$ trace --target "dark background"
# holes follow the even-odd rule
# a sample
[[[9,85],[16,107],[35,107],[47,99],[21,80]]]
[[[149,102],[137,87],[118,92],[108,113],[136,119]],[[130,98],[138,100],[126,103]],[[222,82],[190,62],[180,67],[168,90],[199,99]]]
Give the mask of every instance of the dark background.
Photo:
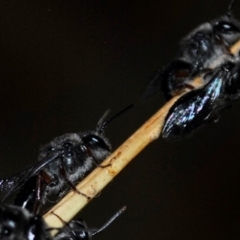
[[[173,57],[178,48],[179,40],[195,27],[203,22],[224,14],[230,1],[184,0],[155,1],[123,0],[119,1],[87,0],[41,0],[37,1],[7,0],[0,0],[0,122],[1,177],[7,176],[11,173],[36,160],[39,146],[49,141],[54,137],[65,133],[94,129],[98,120],[109,107],[113,114],[129,104],[138,100],[146,84],[156,70]],[[118,220],[103,233],[93,239],[160,239],[164,240],[191,239],[240,239],[239,221],[240,217],[239,171],[240,147],[239,141],[240,131],[240,105],[238,101],[233,108],[223,113],[218,124],[212,124],[205,127],[191,137],[177,142],[167,142],[161,139],[151,144],[93,201],[82,211],[81,215],[91,227],[100,226],[123,205],[127,205],[128,209]],[[146,103],[137,106],[110,125],[106,132],[112,143],[114,149],[120,144],[164,104],[164,99],[160,96]],[[240,3],[237,2],[234,12],[236,17],[240,18]]]

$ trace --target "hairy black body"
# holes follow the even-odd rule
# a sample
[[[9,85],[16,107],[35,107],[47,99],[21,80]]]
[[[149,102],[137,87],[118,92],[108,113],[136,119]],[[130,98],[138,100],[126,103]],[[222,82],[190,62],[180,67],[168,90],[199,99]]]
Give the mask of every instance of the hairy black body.
[[[157,75],[152,79],[146,91],[146,95],[150,95],[161,89],[167,101],[171,98],[187,91],[171,108],[166,118],[162,131],[162,137],[169,139],[178,139],[191,133],[206,123],[210,123],[219,118],[219,112],[230,105],[240,97],[240,77],[239,73],[240,69],[240,63],[239,54],[232,54],[231,48],[240,38],[240,22],[231,15],[232,8],[235,0],[230,5],[227,14],[221,17],[206,23],[202,24],[191,32],[182,40],[180,49],[176,56],[164,67],[158,71]],[[196,84],[196,77],[203,79]]]
[[[108,112],[105,113],[98,123],[96,129],[92,131],[88,131],[81,133],[73,133],[65,134],[59,137],[54,138],[52,141],[41,148],[38,159],[38,163],[24,170],[10,178],[2,179],[0,182],[0,191],[8,191],[2,200],[3,201],[18,190],[18,192],[13,203],[26,209],[35,214],[39,213],[41,205],[46,202],[48,195],[55,194],[58,198],[62,197],[66,190],[67,186],[86,197],[89,201],[90,197],[80,192],[75,188],[75,184],[84,177],[96,167],[107,167],[101,165],[102,161],[111,153],[111,146],[109,141],[104,135],[104,130],[108,124],[115,118],[133,106],[132,104],[107,120],[104,120]]]

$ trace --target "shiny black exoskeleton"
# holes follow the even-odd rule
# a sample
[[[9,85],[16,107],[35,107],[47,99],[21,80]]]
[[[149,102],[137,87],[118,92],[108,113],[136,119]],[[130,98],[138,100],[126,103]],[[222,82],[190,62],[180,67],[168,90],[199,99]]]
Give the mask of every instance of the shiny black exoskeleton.
[[[108,140],[104,135],[103,132],[105,125],[102,118],[99,122],[95,131],[89,131],[81,133],[73,133],[65,134],[52,140],[49,144],[47,144],[40,149],[38,160],[40,163],[43,162],[48,161],[49,157],[56,154],[59,154],[55,159],[41,168],[41,170],[32,176],[25,182],[16,196],[14,204],[26,208],[31,212],[38,213],[41,204],[45,202],[48,194],[60,194],[65,188],[66,184],[74,189],[74,184],[81,179],[94,168],[100,165],[103,160],[110,154],[111,146]],[[16,184],[18,188],[18,181]]]
[[[52,240],[52,238],[49,231],[46,231],[47,226],[43,220],[42,217],[33,215],[31,214],[25,209],[11,205],[0,205],[0,239],[3,240]]]
[[[239,94],[240,88],[239,84],[240,80],[239,72],[240,66],[239,54],[232,54],[231,48],[240,38],[240,22],[233,17],[231,13],[235,0],[230,3],[229,9],[226,15],[212,21],[203,24],[196,28],[182,40],[180,49],[174,59],[161,70],[158,73],[152,80],[149,85],[146,94],[152,94],[161,88],[167,100],[188,90],[188,92],[178,99],[172,107],[166,117],[162,132],[162,137],[170,139],[177,139],[189,134],[206,123],[216,120],[220,111],[230,105],[235,100],[239,98]],[[201,76],[196,80],[195,78]]]
[[[82,133],[72,133],[61,136],[54,139],[48,144],[42,147],[40,150],[38,161],[43,161],[51,155],[60,151],[63,151],[54,161],[44,167],[37,176],[34,176],[28,180],[20,190],[15,199],[14,204],[27,208],[31,212],[37,213],[41,203],[44,203],[48,194],[56,194],[60,195],[65,188],[64,187],[68,185],[75,190],[74,184],[96,167],[100,165],[103,160],[111,153],[111,146],[107,138],[104,138],[102,126],[102,119],[95,131],[89,131]],[[32,192],[28,191],[32,189]]]
[[[170,62],[157,73],[151,81],[146,92],[146,95],[150,95],[161,89],[163,92],[166,99],[168,100],[182,92],[183,92],[186,88],[192,90],[196,88],[191,84],[195,77],[206,72],[211,68],[212,69],[220,65],[225,62],[225,58],[219,56],[226,55],[232,55],[230,47],[240,39],[240,22],[234,18],[231,13],[235,0],[230,5],[226,15],[211,21],[202,24],[195,29],[182,39],[179,52],[177,54]],[[206,82],[201,83],[206,85]]]
[[[107,228],[126,208],[125,206],[121,209],[109,220],[100,228],[96,229],[88,228],[85,222],[80,220],[78,221],[70,221],[65,227],[61,228],[56,236],[52,237],[50,234],[50,230],[54,230],[49,228],[48,228],[41,216],[35,215],[30,213],[25,209],[12,205],[5,205],[0,205],[0,239],[3,240],[71,240],[91,240],[93,236],[101,232]]]
[[[63,223],[67,225],[66,226],[60,230],[56,237],[55,236],[54,240],[90,240],[93,238],[92,237],[106,229],[110,224],[126,210],[126,207],[124,206],[116,213],[101,227],[97,229],[92,228],[88,228],[85,222],[81,220],[75,221],[71,220],[69,224]]]
[[[31,212],[38,214],[41,204],[45,202],[48,195],[53,193],[60,197],[68,185],[74,190],[90,199],[87,195],[81,193],[75,188],[74,184],[80,180],[96,167],[106,167],[100,165],[105,158],[110,154],[111,146],[108,140],[104,135],[104,130],[108,123],[120,114],[124,112],[132,106],[131,105],[118,113],[108,120],[104,121],[106,114],[98,122],[96,130],[79,133],[75,133],[65,134],[52,140],[50,143],[41,148],[37,164],[26,171],[23,171],[11,178],[4,179],[0,181],[0,190],[10,189],[3,199],[3,201],[20,188],[13,204],[26,208]]]
[[[162,130],[162,136],[165,138],[172,139],[180,137],[192,133],[192,131],[200,127],[205,123],[211,122],[218,119],[218,115],[221,110],[232,104],[232,102],[240,97],[240,62],[235,63],[233,62],[226,62],[226,63],[217,68],[211,73],[206,74],[204,78],[208,83],[203,87],[189,92],[181,97],[171,108],[166,118],[165,123]]]

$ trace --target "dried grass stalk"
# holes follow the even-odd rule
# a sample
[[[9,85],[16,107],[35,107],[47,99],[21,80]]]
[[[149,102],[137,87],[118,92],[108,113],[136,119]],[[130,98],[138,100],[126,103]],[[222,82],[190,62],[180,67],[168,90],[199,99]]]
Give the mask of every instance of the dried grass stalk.
[[[129,138],[111,155],[102,163],[102,166],[110,166],[103,168],[97,168],[75,187],[81,192],[85,194],[91,198],[91,199],[98,195],[109,182],[137,155],[149,144],[160,136],[161,130],[164,123],[164,120],[169,110],[181,95],[175,97],[168,102],[154,115],[143,125]],[[46,213],[44,217],[49,227],[56,228],[62,227],[63,223],[55,216],[50,213],[54,212],[65,221],[68,222],[90,201],[87,198],[77,192],[71,191],[56,205],[51,210]],[[238,54],[240,47],[240,40],[231,49],[234,54]],[[199,77],[194,80],[194,86],[198,87],[202,85],[203,80]],[[214,67],[214,63],[209,67]]]

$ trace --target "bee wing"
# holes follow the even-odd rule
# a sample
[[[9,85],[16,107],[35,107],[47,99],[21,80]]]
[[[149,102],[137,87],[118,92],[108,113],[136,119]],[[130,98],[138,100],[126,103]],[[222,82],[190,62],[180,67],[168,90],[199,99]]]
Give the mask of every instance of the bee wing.
[[[194,71],[194,67],[189,63],[176,57],[176,58],[172,60],[169,64],[163,67],[154,75],[147,86],[147,87],[142,97],[143,102],[144,101],[149,99],[154,95],[161,90],[163,93],[166,100],[170,100],[172,97],[176,95],[175,90],[179,91],[184,88],[184,86],[190,82],[192,75],[193,77]]]
[[[50,156],[48,156],[40,161],[36,162],[38,163],[36,164],[32,167],[27,179],[26,178],[25,183],[30,178],[35,175],[42,169],[47,165],[58,158],[64,151],[62,150],[63,151],[59,151],[55,153]]]
[[[144,92],[142,96],[142,101],[144,101],[148,100],[154,95],[161,90],[161,86],[162,76],[163,69],[159,69],[161,70],[158,70],[147,85],[146,90]]]
[[[21,171],[17,173],[13,176],[8,178],[5,178],[0,180],[0,192],[3,192],[8,191],[2,199],[1,201],[3,202],[5,200],[16,191],[21,187],[33,176],[38,174],[40,170],[42,170],[45,166],[58,158],[62,153],[62,151],[58,151],[60,152],[55,153],[50,156],[46,157],[46,158],[39,161],[33,165],[28,167]]]
[[[27,171],[30,171],[28,170],[32,167],[29,167],[21,171],[16,173],[12,176],[8,178],[4,178],[0,180],[0,192],[3,192],[8,190],[16,184],[17,184],[20,179],[24,179],[25,176]]]
[[[221,104],[221,97],[224,91],[225,82],[229,76],[228,70],[222,67],[218,67],[214,72],[208,83],[203,87],[192,91],[187,93],[180,98],[171,108],[165,120],[165,123],[162,130],[162,137],[170,139],[176,139],[188,134],[192,133],[192,131],[198,128],[205,123],[213,118]]]

